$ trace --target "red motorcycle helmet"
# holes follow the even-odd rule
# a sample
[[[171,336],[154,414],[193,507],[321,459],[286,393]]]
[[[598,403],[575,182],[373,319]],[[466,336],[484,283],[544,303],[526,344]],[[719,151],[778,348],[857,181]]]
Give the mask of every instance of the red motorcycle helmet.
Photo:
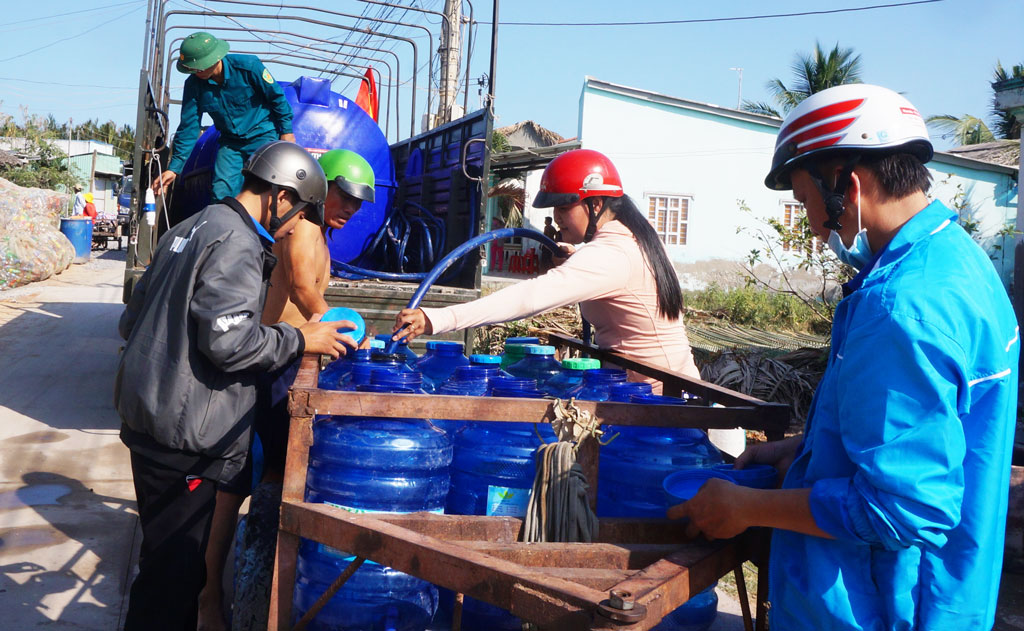
[[[586,149],[579,149],[564,153],[550,162],[543,173],[538,194],[532,204],[534,208],[544,208],[571,204],[590,197],[621,197],[624,193],[620,176],[615,166],[608,157],[597,151]]]

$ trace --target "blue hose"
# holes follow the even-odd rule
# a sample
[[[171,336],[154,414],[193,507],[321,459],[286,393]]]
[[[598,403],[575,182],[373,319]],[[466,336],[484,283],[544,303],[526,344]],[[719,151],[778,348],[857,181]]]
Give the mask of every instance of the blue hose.
[[[481,245],[494,240],[518,237],[536,241],[555,255],[561,256],[562,252],[557,243],[540,232],[523,228],[503,228],[480,235],[471,239],[454,249],[439,262],[424,278],[407,305],[407,309],[416,309],[433,284],[453,263],[468,253],[475,250]],[[399,341],[391,341],[386,350],[387,354],[397,352],[399,345]]]

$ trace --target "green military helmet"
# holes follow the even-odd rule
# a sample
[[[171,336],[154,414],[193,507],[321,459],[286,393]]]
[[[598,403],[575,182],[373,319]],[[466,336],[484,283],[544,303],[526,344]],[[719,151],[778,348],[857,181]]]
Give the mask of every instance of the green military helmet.
[[[375,180],[373,169],[367,161],[357,153],[349,150],[339,149],[326,152],[319,157],[319,164],[323,169],[328,181],[337,184],[342,191],[358,199],[368,202],[373,203],[375,198],[374,190]]]
[[[211,68],[229,52],[229,44],[225,41],[219,39],[207,32],[196,32],[185,38],[180,47],[177,68],[181,73],[192,74]]]

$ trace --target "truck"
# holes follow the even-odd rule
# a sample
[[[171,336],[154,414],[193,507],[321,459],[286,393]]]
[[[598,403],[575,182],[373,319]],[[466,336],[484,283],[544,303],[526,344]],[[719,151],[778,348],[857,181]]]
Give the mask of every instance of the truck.
[[[334,3],[321,2],[321,7],[243,0],[214,0],[194,9],[177,9],[162,0],[149,1],[139,86],[133,175],[121,190],[130,207],[123,298],[125,302],[150,261],[160,234],[209,203],[211,170],[217,147],[217,132],[212,126],[204,131],[171,191],[155,198],[155,207],[146,212],[146,191],[168,162],[175,123],[171,108],[180,102],[180,88],[171,88],[179,45],[190,31],[206,30],[229,42],[232,52],[259,55],[281,85],[293,106],[296,141],[315,155],[331,149],[353,149],[368,158],[374,168],[378,190],[376,203],[365,205],[345,227],[329,236],[333,275],[326,296],[329,305],[353,307],[379,333],[390,332],[395,313],[405,306],[421,279],[441,258],[491,224],[488,209],[495,62],[492,42],[490,72],[478,82],[489,89],[479,108],[468,113],[474,25],[472,3],[464,17],[461,2],[448,1],[444,13],[382,0],[354,0],[358,13],[333,10]],[[480,296],[481,276],[480,256],[468,256],[450,269],[427,295],[422,306],[443,306],[472,300]],[[346,88],[374,95],[379,88],[379,102],[364,110]],[[473,348],[474,330],[447,335]],[[435,48],[439,51],[436,89],[432,84]],[[457,102],[460,82],[463,86],[462,105]],[[420,50],[425,37],[430,49]]]

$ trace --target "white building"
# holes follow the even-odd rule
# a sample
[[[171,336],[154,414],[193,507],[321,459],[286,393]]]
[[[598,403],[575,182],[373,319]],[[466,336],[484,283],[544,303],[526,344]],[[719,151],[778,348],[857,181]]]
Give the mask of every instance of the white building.
[[[723,107],[697,102],[586,77],[581,95],[578,134],[582,147],[599,150],[608,155],[620,170],[626,191],[647,215],[665,242],[670,257],[684,275],[695,268],[737,271],[737,263],[745,260],[752,249],[764,249],[752,231],[764,225],[758,219],[773,217],[791,223],[803,211],[789,191],[771,191],[762,184],[769,169],[780,120]],[[934,177],[931,198],[963,207],[962,218],[977,223],[976,237],[990,253],[1005,282],[1009,282],[1013,267],[1013,235],[999,232],[1016,219],[1017,169],[939,152],[929,166]],[[530,205],[539,185],[540,170],[529,173],[526,185],[526,218],[533,227],[540,227],[551,209],[532,209]]]

